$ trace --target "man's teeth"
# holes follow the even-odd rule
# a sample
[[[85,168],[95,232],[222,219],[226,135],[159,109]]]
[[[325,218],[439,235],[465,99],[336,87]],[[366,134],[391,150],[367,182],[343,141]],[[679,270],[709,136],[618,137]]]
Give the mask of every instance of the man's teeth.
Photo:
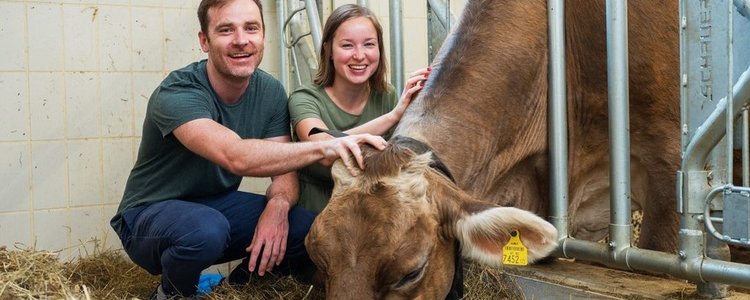
[[[230,57],[235,58],[249,57],[251,55],[246,53],[242,53],[240,54],[230,54]]]

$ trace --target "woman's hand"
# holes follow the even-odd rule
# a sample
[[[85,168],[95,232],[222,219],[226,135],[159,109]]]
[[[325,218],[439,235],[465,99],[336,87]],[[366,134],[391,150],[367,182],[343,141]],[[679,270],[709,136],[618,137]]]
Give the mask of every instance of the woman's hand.
[[[427,67],[418,70],[410,74],[405,84],[404,89],[397,105],[390,113],[394,116],[396,120],[400,120],[401,117],[418,93],[424,86],[425,82],[428,78],[431,71],[431,67]]]

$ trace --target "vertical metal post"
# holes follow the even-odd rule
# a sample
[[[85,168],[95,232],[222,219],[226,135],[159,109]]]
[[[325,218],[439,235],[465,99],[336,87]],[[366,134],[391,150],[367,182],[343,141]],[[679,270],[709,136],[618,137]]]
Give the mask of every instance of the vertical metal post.
[[[317,7],[317,4],[315,0],[305,0],[306,13],[309,21],[310,29],[316,53],[319,58],[320,52],[322,41],[321,22]]]
[[[631,227],[631,218],[630,161],[629,126],[628,41],[627,5],[625,0],[606,0],[608,81],[609,101],[609,126],[610,148],[610,195],[611,199],[610,216],[610,252],[616,260],[624,259],[616,256],[620,251],[630,247]]]
[[[286,0],[276,0],[277,18],[277,25],[279,29],[277,37],[279,39],[278,46],[279,55],[280,71],[279,78],[287,93],[289,93],[290,86],[289,85],[289,73],[288,50],[285,44],[285,30],[284,26],[286,18]]]
[[[550,45],[549,70],[549,123],[548,127],[550,148],[550,195],[551,199],[550,214],[550,221],[558,231],[558,240],[564,239],[569,235],[568,228],[569,219],[568,212],[568,148],[566,82],[565,55],[565,39],[564,0],[548,0],[549,41]]]
[[[364,7],[368,7],[368,1],[366,0],[357,0],[357,5]]]
[[[389,4],[390,16],[390,30],[391,76],[391,81],[395,88],[398,95],[400,95],[404,85],[403,58],[402,18],[401,0],[390,0]]]
[[[750,115],[747,108],[742,108],[742,140],[742,186],[750,186],[750,126],[748,123],[750,122]]]

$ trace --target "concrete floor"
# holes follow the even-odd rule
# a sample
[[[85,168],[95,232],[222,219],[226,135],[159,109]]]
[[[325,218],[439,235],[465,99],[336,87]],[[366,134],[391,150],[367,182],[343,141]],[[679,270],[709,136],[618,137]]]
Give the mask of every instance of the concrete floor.
[[[680,299],[700,299],[696,293],[696,286],[684,280],[665,278],[640,274],[575,262],[571,260],[560,259],[553,262],[521,267],[509,266],[504,266],[503,270],[511,277],[526,299]],[[750,294],[747,290],[731,288],[727,299],[735,300],[744,299],[750,299]]]

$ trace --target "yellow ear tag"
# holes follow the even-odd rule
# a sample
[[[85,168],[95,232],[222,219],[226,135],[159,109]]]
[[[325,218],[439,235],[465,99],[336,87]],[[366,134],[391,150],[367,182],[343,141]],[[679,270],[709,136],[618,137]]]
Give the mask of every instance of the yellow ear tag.
[[[503,248],[503,254],[502,263],[508,265],[518,265],[523,266],[528,265],[527,249],[522,243],[520,237],[520,233],[514,229],[511,233],[511,237],[508,243]]]

